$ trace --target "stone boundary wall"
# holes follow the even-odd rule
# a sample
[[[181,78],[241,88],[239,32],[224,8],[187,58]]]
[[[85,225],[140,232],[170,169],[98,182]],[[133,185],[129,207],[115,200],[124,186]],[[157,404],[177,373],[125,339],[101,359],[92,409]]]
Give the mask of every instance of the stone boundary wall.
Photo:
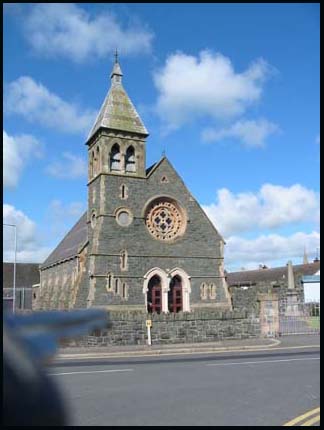
[[[152,344],[195,343],[213,341],[217,341],[225,339],[242,339],[260,336],[260,318],[248,317],[247,312],[239,311],[229,311],[211,310],[198,310],[188,313],[180,312],[176,314],[148,314],[138,311],[133,311],[123,312],[113,311],[109,312],[110,328],[107,328],[95,331],[90,335],[82,337],[62,343],[61,346],[74,346],[83,347],[94,346],[96,347],[114,345],[139,345],[147,343],[147,335],[146,320],[151,318],[152,322],[151,333]]]

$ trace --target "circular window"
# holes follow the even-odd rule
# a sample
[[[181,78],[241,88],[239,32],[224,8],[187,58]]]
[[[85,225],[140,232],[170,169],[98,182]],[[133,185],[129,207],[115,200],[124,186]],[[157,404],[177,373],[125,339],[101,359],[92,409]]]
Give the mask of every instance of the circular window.
[[[116,220],[118,223],[120,225],[124,227],[130,225],[132,221],[133,218],[132,215],[128,209],[122,208],[116,212]]]
[[[164,241],[172,241],[184,233],[186,226],[186,218],[183,210],[177,202],[169,198],[166,197],[157,199],[150,203],[145,214],[145,223],[150,233],[157,239]]]

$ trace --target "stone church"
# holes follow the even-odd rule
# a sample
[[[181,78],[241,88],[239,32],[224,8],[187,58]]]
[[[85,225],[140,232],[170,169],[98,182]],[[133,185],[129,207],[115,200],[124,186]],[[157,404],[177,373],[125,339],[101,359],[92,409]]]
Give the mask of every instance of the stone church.
[[[116,58],[111,75],[111,86],[87,139],[88,161],[88,209],[40,267],[40,285],[34,305],[34,309],[66,309],[92,307],[103,307],[109,310],[134,310],[151,313],[168,313],[189,312],[202,308],[231,310],[231,301],[224,273],[224,241],[169,161],[165,156],[146,169],[146,140],[149,134],[141,119],[123,87],[121,66]]]

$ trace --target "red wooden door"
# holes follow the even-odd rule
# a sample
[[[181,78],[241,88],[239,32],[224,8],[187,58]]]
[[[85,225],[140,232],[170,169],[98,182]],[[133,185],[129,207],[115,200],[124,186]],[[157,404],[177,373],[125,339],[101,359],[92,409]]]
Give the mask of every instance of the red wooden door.
[[[182,288],[181,284],[176,284],[173,289],[173,295],[172,293],[173,299],[173,311],[174,313],[178,312],[182,310]]]
[[[177,276],[175,276],[171,281],[170,285],[169,298],[169,311],[172,312],[176,313],[182,310],[182,284],[181,279]]]
[[[161,286],[159,283],[158,285],[154,285],[152,288],[152,312],[155,312],[160,313],[162,309],[162,301]]]

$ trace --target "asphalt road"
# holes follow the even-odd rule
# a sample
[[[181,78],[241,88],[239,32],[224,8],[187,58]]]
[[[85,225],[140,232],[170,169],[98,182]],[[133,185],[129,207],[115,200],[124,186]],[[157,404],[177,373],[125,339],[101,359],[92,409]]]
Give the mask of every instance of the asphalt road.
[[[285,349],[258,352],[234,353],[164,357],[145,357],[93,360],[79,362],[67,361],[51,367],[48,371],[61,388],[70,412],[70,425],[121,426],[175,425],[180,426],[269,426],[282,425],[286,422],[320,405],[320,371],[319,348],[309,348],[295,350]]]

